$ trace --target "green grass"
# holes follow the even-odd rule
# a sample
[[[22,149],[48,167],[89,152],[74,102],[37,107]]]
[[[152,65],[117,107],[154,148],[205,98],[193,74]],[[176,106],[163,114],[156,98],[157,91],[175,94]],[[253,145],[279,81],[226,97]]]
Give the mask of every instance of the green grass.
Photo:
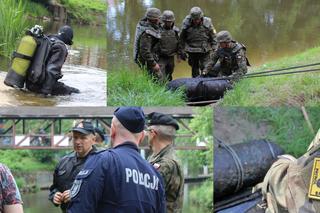
[[[189,206],[195,205],[199,207],[201,207],[202,211],[200,212],[211,212],[213,209],[213,188],[214,188],[212,179],[203,183],[198,187],[194,189],[191,190],[190,195],[190,199],[192,204]]]
[[[116,70],[112,70],[108,72],[108,79],[107,102],[107,106],[119,106],[123,105],[130,106],[184,106],[185,104],[183,98],[183,92],[180,90],[174,92],[166,90],[164,86],[153,83],[151,79],[146,74],[139,70],[130,70],[127,68],[120,68]]]
[[[69,14],[71,15],[72,19],[85,24],[96,24],[100,22],[101,22],[101,20],[97,20],[99,15],[103,15],[103,22],[105,18],[104,14],[106,13],[107,6],[106,2],[98,0],[93,0],[89,1],[85,0],[61,0],[61,3],[66,7]]]
[[[25,10],[27,14],[27,16],[38,17],[42,17],[46,16],[47,17],[52,16],[47,9],[46,7],[41,4],[30,1],[25,1]]]
[[[254,123],[267,125],[268,127],[266,139],[274,142],[281,146],[285,151],[285,153],[298,157],[305,153],[310,143],[314,139],[315,134],[311,132],[303,115],[301,108],[295,107],[279,107],[275,108],[271,107],[252,107],[244,108],[232,107],[228,109],[234,112],[232,113],[240,114],[251,122]],[[316,132],[320,127],[320,122],[319,117],[320,111],[320,107],[308,107],[306,108],[311,124]]]
[[[56,162],[50,162],[52,163],[45,162],[41,162],[33,156],[35,154],[31,152],[33,151],[27,150],[0,150],[0,162],[7,165],[11,170],[15,171],[44,171],[53,170]],[[40,151],[35,151],[38,152]]]
[[[4,56],[9,57],[15,48],[16,42],[24,32],[26,27],[25,15],[24,13],[25,9],[25,5],[22,0],[2,0],[0,6],[0,55]]]
[[[319,72],[309,73],[297,74],[278,76],[254,78],[241,80],[238,84],[236,84],[234,89],[227,92],[224,97],[222,104],[224,106],[284,106],[282,105],[291,106],[299,106],[303,105],[314,106],[318,104],[320,100],[320,83]],[[255,72],[260,71],[276,69],[319,62],[320,52],[320,47],[316,47],[308,50],[300,54],[293,56],[279,59],[265,64],[257,68],[254,68]]]

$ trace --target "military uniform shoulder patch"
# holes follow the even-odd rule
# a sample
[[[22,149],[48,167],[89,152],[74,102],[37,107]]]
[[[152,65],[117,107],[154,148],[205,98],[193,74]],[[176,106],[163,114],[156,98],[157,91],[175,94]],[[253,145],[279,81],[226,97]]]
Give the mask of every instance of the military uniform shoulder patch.
[[[157,163],[156,163],[152,165],[154,166],[153,167],[157,170],[161,167],[161,165]]]
[[[308,197],[312,199],[320,200],[320,158],[314,158],[314,162],[313,166],[312,171],[309,188]]]

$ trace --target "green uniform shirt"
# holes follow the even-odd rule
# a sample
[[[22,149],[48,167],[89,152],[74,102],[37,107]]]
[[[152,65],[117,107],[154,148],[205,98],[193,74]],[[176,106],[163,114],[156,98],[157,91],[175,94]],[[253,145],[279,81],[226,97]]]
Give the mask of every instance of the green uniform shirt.
[[[178,213],[182,212],[183,201],[183,197],[184,179],[182,170],[180,166],[174,158],[174,151],[173,146],[174,145],[170,144],[163,149],[157,154],[150,156],[148,160],[158,171],[160,173],[164,180],[166,197],[167,213]]]

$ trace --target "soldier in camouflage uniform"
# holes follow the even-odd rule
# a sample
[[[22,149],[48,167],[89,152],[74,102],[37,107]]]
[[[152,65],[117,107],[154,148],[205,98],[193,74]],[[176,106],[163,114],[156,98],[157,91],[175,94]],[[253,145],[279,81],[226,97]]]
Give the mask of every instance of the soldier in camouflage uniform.
[[[227,31],[222,31],[217,34],[217,40],[219,45],[218,49],[214,52],[212,60],[210,63],[208,63],[202,74],[212,77],[223,76],[228,76],[232,78],[238,79],[247,72],[247,66],[249,63],[246,57],[246,50],[245,46],[233,40],[232,39],[231,34]]]
[[[156,8],[149,8],[146,12],[145,17],[137,23],[134,45],[134,61],[138,64],[140,68],[146,68],[150,76],[156,79],[162,79],[162,77],[159,64],[158,65],[159,57],[158,53],[159,49],[159,41],[161,37],[160,27],[160,21],[161,11]]]
[[[173,12],[169,10],[165,10],[162,15],[161,18],[162,22],[161,35],[159,50],[159,63],[162,74],[164,78],[163,80],[166,80],[171,81],[172,79],[172,74],[174,70],[175,63],[174,62],[174,55],[178,54],[178,58],[179,56],[180,58],[181,52],[179,48],[179,29],[174,25],[175,17]]]
[[[269,213],[297,213],[320,212],[320,200],[319,202],[320,194],[319,195],[320,187],[320,181],[319,164],[313,168],[313,164],[320,156],[320,130],[318,133],[305,154],[297,159],[289,155],[283,155],[272,165],[264,179],[263,183],[261,185],[262,193],[265,203],[264,212]],[[314,196],[311,189],[316,189],[317,193]]]
[[[192,69],[192,77],[196,77],[200,74],[200,70],[202,71],[210,60],[210,56],[213,50],[216,49],[215,33],[216,33],[215,29],[212,24],[211,19],[207,17],[204,17],[202,10],[198,7],[194,7],[190,10],[190,14],[184,19],[182,28],[180,36],[180,42],[181,48],[187,52],[188,56],[188,62]]]
[[[159,113],[154,112],[149,115],[150,121],[148,131],[149,144],[153,153],[148,159],[148,160],[158,171],[164,179],[167,209],[167,213],[178,213],[182,212],[183,200],[184,179],[183,175],[182,170],[179,164],[175,159],[173,146],[173,142],[175,135],[176,131],[179,127],[177,123],[171,116]]]

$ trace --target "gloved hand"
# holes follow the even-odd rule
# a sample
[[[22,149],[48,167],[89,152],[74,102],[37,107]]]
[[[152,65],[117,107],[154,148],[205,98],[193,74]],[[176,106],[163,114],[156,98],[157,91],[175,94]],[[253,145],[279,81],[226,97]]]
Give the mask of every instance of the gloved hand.
[[[183,52],[179,55],[180,58],[185,61],[185,59],[186,61],[188,57],[187,53]]]

